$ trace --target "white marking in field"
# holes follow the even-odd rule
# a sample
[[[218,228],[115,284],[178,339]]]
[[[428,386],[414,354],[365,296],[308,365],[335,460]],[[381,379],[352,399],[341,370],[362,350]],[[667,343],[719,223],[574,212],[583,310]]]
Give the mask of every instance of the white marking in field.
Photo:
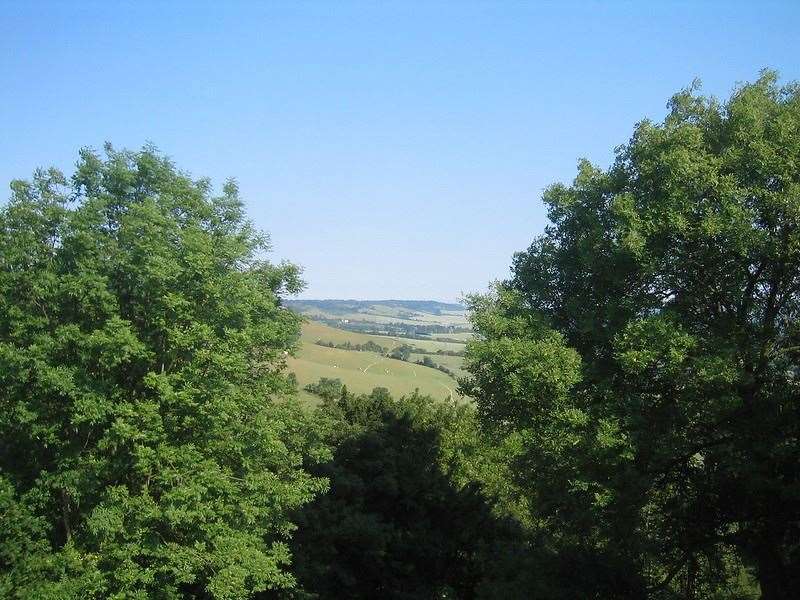
[[[453,399],[454,392],[453,391],[450,387],[440,382],[436,382],[438,383],[444,387],[448,391],[449,395],[449,399]]]
[[[387,358],[386,356],[382,356],[380,359],[368,365],[368,366],[363,369],[361,369],[362,372],[366,374],[369,369],[374,366],[383,361]],[[395,346],[394,346],[389,350],[391,351],[397,344],[397,340],[395,340]]]

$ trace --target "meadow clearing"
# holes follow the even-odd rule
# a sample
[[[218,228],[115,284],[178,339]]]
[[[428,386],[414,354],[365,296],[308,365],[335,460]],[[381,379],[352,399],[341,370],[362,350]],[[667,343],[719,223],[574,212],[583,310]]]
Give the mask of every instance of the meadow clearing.
[[[370,341],[390,350],[403,344],[407,344],[432,352],[439,350],[459,351],[464,349],[464,344],[431,340],[422,340],[365,334],[342,330],[309,320],[303,326],[299,349],[295,356],[288,358],[288,369],[295,374],[300,388],[317,381],[323,377],[340,379],[352,393],[370,393],[374,387],[385,387],[395,395],[409,395],[417,389],[420,393],[443,399],[461,397],[456,393],[457,383],[452,377],[436,369],[419,365],[412,362],[423,358],[423,354],[412,354],[411,362],[385,357],[378,353],[332,348],[320,345],[316,342],[364,344]],[[456,371],[460,366],[461,356],[429,355],[436,362]],[[302,390],[301,397],[310,401],[318,400],[311,394]]]

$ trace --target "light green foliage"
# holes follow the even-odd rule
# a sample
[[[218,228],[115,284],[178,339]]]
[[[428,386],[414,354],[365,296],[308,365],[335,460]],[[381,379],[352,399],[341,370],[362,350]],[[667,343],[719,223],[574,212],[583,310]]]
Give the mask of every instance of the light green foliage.
[[[476,374],[475,378],[466,382],[463,393],[480,399],[479,409],[486,420],[494,424],[516,423],[527,423],[547,415],[561,406],[569,389],[579,380],[580,359],[575,351],[565,346],[562,336],[556,332],[547,331],[533,337],[507,335],[491,339],[480,339],[470,344],[464,365]],[[502,360],[492,360],[500,356]]]
[[[280,305],[279,294],[300,289],[297,267],[287,264],[276,266],[262,260],[268,241],[246,221],[233,181],[216,197],[206,181],[192,181],[154,151],[118,152],[108,147],[105,157],[84,150],[71,181],[54,171],[38,171],[31,182],[14,181],[12,199],[0,212],[0,496],[4,527],[0,535],[0,596],[40,598],[246,598],[253,590],[292,587],[286,540],[294,528],[287,515],[325,487],[301,468],[303,459],[324,454],[308,417],[290,402],[271,401],[291,388],[281,372],[285,355],[299,335],[299,319]]]
[[[764,598],[786,600],[800,595],[800,469],[798,405],[800,274],[800,88],[777,86],[775,75],[766,71],[757,82],[739,87],[726,103],[702,97],[694,87],[673,97],[664,123],[641,122],[607,172],[582,161],[572,186],[554,185],[544,194],[552,224],[528,249],[514,256],[513,277],[489,296],[471,299],[476,338],[467,353],[465,391],[475,398],[486,430],[497,436],[514,435],[525,442],[512,470],[518,484],[528,492],[531,519],[564,556],[581,557],[583,592],[564,592],[567,597],[590,597],[739,598],[754,594],[745,574],[755,572]]]

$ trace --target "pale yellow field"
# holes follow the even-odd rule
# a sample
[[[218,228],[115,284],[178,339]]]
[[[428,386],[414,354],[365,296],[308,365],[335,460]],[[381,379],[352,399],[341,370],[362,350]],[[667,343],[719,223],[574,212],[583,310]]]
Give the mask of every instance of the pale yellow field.
[[[465,343],[474,337],[474,333],[468,332],[458,332],[456,333],[439,333],[431,334],[431,337],[435,339],[453,339],[465,342]]]
[[[465,349],[465,345],[457,342],[445,342],[433,339],[402,339],[406,344],[428,351],[435,352],[438,350],[461,352]]]
[[[403,343],[429,351],[436,352],[437,350],[464,351],[464,345],[454,342],[444,342],[433,339],[413,339],[351,332],[333,327],[314,321],[307,321],[302,327],[301,342],[313,344],[317,341],[332,342],[337,345],[348,341],[352,344],[362,344],[370,340],[386,348],[392,348]]]
[[[384,347],[390,348],[397,344],[397,338],[352,332],[330,326],[314,321],[309,320],[302,325],[301,341],[305,343],[313,343],[317,341],[333,342],[337,344],[343,343],[349,340],[353,344],[362,344],[371,341]]]
[[[468,321],[466,317],[463,313],[455,314],[445,314],[435,315],[427,313],[416,313],[413,318],[413,321],[423,323],[448,325],[459,326],[468,326]]]
[[[304,324],[301,340],[302,344],[296,356],[288,359],[288,370],[294,372],[301,388],[308,384],[317,382],[321,377],[338,378],[354,393],[370,393],[374,387],[386,387],[396,396],[411,394],[416,388],[420,393],[443,399],[450,397],[457,398],[455,381],[444,373],[437,370],[407,362],[386,358],[376,353],[351,351],[321,346],[314,343],[319,340],[341,343],[349,340],[352,344],[363,343],[369,340],[391,349],[400,342],[406,341],[415,343],[419,340],[406,340],[349,332],[312,322]],[[425,341],[421,343],[442,344]]]
[[[460,356],[436,355],[427,355],[438,365],[442,365],[453,371],[455,377],[461,377],[468,374],[462,368],[464,359]],[[424,360],[425,354],[419,354],[415,353],[410,355],[409,361],[414,362]]]

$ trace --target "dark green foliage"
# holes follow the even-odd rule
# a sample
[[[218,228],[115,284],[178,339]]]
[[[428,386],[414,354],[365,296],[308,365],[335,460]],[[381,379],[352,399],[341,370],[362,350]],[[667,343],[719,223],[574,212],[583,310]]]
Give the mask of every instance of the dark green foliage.
[[[757,575],[765,600],[800,598],[800,328],[800,88],[778,88],[774,74],[765,73],[756,83],[740,87],[726,104],[699,96],[693,88],[674,97],[664,123],[642,122],[607,172],[583,162],[572,186],[555,185],[544,194],[552,224],[527,250],[515,256],[512,279],[500,285],[494,297],[473,299],[473,320],[480,337],[469,347],[465,366],[472,374],[463,391],[476,399],[485,426],[499,438],[512,434],[522,440],[514,472],[519,485],[528,490],[532,518],[562,552],[594,555],[593,566],[580,570],[589,588],[598,577],[624,582],[612,598],[739,598],[754,594],[744,568]]]
[[[408,361],[409,358],[414,349],[413,347],[407,344],[402,344],[392,349],[393,350],[389,353],[389,357],[395,359],[404,361]]]
[[[308,418],[293,404],[269,400],[292,387],[281,373],[285,355],[299,335],[299,318],[280,306],[279,293],[299,289],[298,269],[290,265],[274,266],[262,260],[267,241],[246,222],[235,184],[228,183],[219,197],[212,194],[208,182],[190,180],[154,151],[117,152],[108,147],[105,158],[84,150],[72,181],[53,170],[37,172],[31,182],[14,181],[11,202],[0,211],[0,515],[0,596],[27,598],[246,598],[253,590],[292,587],[287,540],[293,527],[288,514],[324,489],[324,482],[301,469],[303,458],[322,452]]]
[[[436,363],[430,358],[430,356],[425,355],[422,360],[416,362],[418,364],[432,368],[437,368],[437,367]]]
[[[345,341],[344,343],[336,344],[331,341],[316,340],[315,344],[326,347],[354,351],[372,352],[382,354],[387,354],[388,350],[384,347],[371,340],[369,340],[362,344],[358,343],[354,344],[349,341]]]
[[[464,351],[444,350],[440,349],[435,352],[438,354],[448,356],[464,356]],[[448,341],[458,343],[464,343],[457,340],[448,340],[444,338],[439,338],[439,341],[447,342]]]
[[[416,361],[416,365],[417,364],[431,368],[437,369],[452,377],[454,376],[452,371],[444,365],[440,365],[436,363],[427,355],[424,355],[422,360]]]
[[[340,379],[336,378],[330,378],[322,377],[318,382],[306,385],[304,389],[309,392],[318,395],[324,400],[332,401],[340,397],[344,387]]]
[[[415,396],[393,400],[385,389],[377,388],[368,396],[344,395],[320,409],[331,422],[331,444],[335,446],[333,461],[323,466],[317,474],[331,479],[331,492],[303,509],[298,519],[300,528],[293,542],[297,577],[307,593],[324,598],[416,598],[475,598],[494,567],[494,551],[516,539],[517,530],[507,520],[496,517],[476,482],[459,483],[452,457],[467,449],[451,442],[456,430],[472,420],[470,409],[438,403],[426,397]]]

